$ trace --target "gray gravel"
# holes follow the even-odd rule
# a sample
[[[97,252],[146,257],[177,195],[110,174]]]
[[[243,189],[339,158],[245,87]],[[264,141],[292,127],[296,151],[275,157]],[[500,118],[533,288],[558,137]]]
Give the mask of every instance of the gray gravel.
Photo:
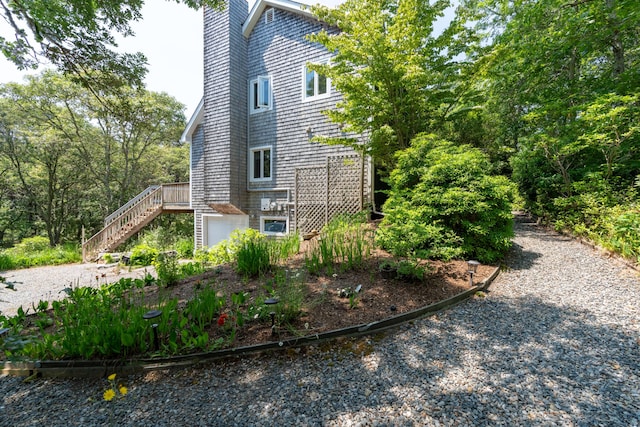
[[[279,354],[166,371],[156,371],[125,378],[130,394],[113,402],[101,401],[107,380],[37,380],[25,383],[19,378],[0,378],[0,424],[8,426],[57,426],[114,424],[137,426],[434,426],[462,425],[545,426],[640,426],[640,284],[637,273],[583,245],[529,223],[519,223],[513,250],[507,261],[509,269],[498,276],[486,298],[475,298],[441,313],[388,332],[384,338],[365,338],[373,351],[358,355],[349,352],[344,344],[322,349],[311,347],[294,354]]]
[[[42,300],[52,301],[62,299],[67,295],[62,290],[69,287],[87,286],[96,287],[106,284],[115,282],[122,278],[128,277],[135,278],[143,278],[147,273],[155,275],[154,267],[133,268],[121,267],[116,264],[109,265],[89,263],[87,264],[70,264],[58,266],[47,266],[18,270],[0,271],[0,276],[4,277],[7,281],[13,283],[15,290],[6,289],[4,286],[0,286],[0,313],[7,315],[15,315],[18,307],[22,306],[25,311]]]

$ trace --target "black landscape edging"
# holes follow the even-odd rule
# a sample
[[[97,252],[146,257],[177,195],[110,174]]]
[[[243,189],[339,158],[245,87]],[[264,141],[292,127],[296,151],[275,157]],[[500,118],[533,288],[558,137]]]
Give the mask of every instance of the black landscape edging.
[[[0,375],[48,377],[87,377],[96,378],[105,377],[113,373],[127,374],[156,369],[164,369],[192,365],[198,363],[230,358],[300,346],[319,343],[339,338],[357,336],[376,333],[442,310],[457,304],[469,298],[479,291],[485,291],[497,276],[500,270],[498,266],[488,278],[469,289],[448,299],[408,312],[370,323],[358,325],[322,333],[284,340],[249,346],[163,358],[123,360],[78,360],[56,361],[16,362],[4,362]]]

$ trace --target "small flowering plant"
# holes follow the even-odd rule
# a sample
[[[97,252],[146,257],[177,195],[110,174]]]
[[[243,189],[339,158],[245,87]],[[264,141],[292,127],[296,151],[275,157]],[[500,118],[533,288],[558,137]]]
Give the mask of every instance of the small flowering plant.
[[[109,388],[103,393],[103,397],[105,401],[110,401],[117,397],[124,397],[128,393],[128,389],[123,385],[117,383],[116,378],[116,374],[114,373],[108,376],[108,380],[110,384],[110,388]]]

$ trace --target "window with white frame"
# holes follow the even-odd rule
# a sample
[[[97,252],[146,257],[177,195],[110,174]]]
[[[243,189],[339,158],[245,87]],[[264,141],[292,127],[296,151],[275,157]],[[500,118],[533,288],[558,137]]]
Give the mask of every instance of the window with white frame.
[[[260,230],[262,234],[268,235],[283,236],[288,233],[288,217],[268,217],[264,216],[260,218]]]
[[[272,101],[271,77],[267,76],[260,76],[255,79],[251,80],[249,86],[250,112],[253,113],[269,110],[271,109]]]
[[[304,99],[318,98],[330,95],[330,79],[310,69],[308,65],[303,66],[303,77],[304,81],[303,94]]]
[[[266,181],[271,180],[272,174],[272,151],[271,146],[264,146],[262,147],[250,148],[250,181]]]

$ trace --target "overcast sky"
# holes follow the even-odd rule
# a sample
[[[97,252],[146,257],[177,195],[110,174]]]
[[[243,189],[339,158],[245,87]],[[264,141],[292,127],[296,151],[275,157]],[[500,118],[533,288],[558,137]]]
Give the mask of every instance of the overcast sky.
[[[168,93],[186,105],[185,116],[189,119],[202,96],[203,72],[202,11],[195,11],[184,5],[170,1],[148,0],[142,10],[143,20],[134,24],[135,37],[124,39],[119,44],[119,50],[127,52],[139,51],[145,54],[148,60],[148,73],[145,81],[148,90]],[[22,82],[26,73],[18,70],[0,54],[0,83],[15,82]],[[342,0],[315,0],[301,2],[312,4],[319,3],[331,6],[339,4]],[[249,6],[252,7],[255,0],[249,0]],[[8,24],[0,23],[3,27]]]

